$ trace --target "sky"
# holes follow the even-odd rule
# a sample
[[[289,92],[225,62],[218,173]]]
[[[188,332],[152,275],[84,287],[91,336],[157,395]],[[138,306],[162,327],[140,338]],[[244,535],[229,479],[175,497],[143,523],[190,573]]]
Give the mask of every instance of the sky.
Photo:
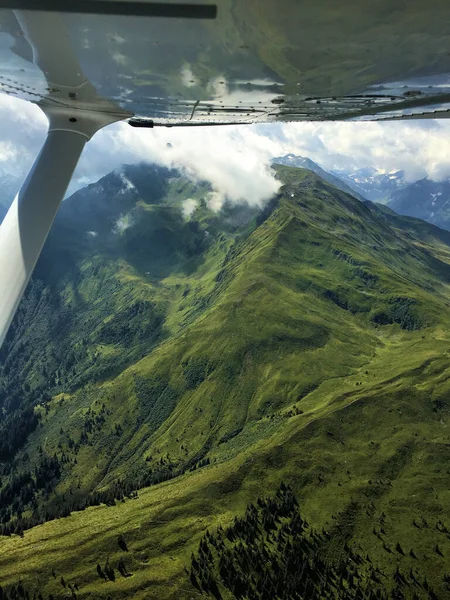
[[[214,192],[213,198],[219,207],[225,197],[233,201],[245,200],[261,205],[276,192],[279,185],[270,170],[271,158],[289,153],[309,157],[327,170],[344,170],[350,173],[365,166],[387,171],[403,169],[409,182],[426,177],[439,181],[450,177],[450,123],[444,119],[387,123],[345,122],[278,124],[221,127],[136,129],[125,123],[114,124],[98,132],[86,146],[69,188],[69,193],[100,178],[121,165],[146,161],[184,169],[192,178],[211,181]],[[35,105],[0,94],[0,173],[24,179],[45,138],[47,123],[45,116]]]

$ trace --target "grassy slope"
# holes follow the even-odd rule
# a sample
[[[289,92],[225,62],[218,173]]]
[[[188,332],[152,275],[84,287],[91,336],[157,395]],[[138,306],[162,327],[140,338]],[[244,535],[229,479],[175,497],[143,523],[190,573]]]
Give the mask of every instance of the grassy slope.
[[[53,400],[53,406],[27,447],[31,457],[43,439],[50,455],[61,441],[67,454],[61,427],[76,437],[84,412],[106,403],[106,421],[77,455],[77,464],[69,464],[57,492],[66,494],[76,481],[84,491],[105,485],[143,463],[155,465],[163,459],[180,465],[206,446],[212,465],[138,493],[140,498],[111,507],[99,507],[26,531],[24,538],[0,540],[0,582],[8,584],[21,579],[55,594],[61,592],[60,575],[80,586],[79,597],[195,597],[183,569],[204,528],[226,521],[260,493],[272,491],[282,478],[290,483],[301,499],[302,511],[315,526],[342,524],[329,552],[337,552],[344,539],[357,540],[380,565],[415,563],[394,550],[397,540],[407,552],[412,546],[430,580],[439,581],[444,562],[434,550],[437,539],[445,557],[450,551],[449,540],[434,527],[448,508],[447,476],[448,442],[447,374],[450,367],[447,304],[449,246],[433,229],[422,232],[420,222],[411,222],[401,230],[380,219],[375,210],[350,199],[306,172],[282,167],[283,198],[271,216],[246,239],[229,250],[227,239],[212,247],[203,265],[191,275],[173,274],[158,286],[171,291],[167,320],[172,335],[155,350],[114,379]],[[177,407],[156,431],[136,398],[135,377],[164,379],[178,394]],[[124,558],[132,577],[105,584],[97,576],[96,563],[117,562],[121,553],[116,539],[122,533],[130,550]],[[428,327],[409,331],[396,324],[380,326],[370,322],[380,311],[398,318],[398,297],[417,301],[405,309],[413,325],[421,324]],[[124,265],[117,275],[153,298],[154,289],[139,273]],[[386,512],[385,537],[396,556],[389,554],[372,531],[382,512]],[[208,367],[196,385],[186,385],[191,365]],[[413,527],[412,520],[424,515],[430,527]],[[190,294],[206,300],[200,315]],[[243,429],[228,442],[220,443],[224,435]],[[122,425],[123,436],[113,434],[113,425]],[[103,352],[118,352],[115,347],[99,349]],[[183,297],[187,285],[195,291]],[[49,576],[53,567],[58,579]]]

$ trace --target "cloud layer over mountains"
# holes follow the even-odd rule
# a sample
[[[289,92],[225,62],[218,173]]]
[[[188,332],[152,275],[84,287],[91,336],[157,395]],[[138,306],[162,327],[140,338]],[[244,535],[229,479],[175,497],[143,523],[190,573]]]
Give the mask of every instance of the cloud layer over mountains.
[[[425,177],[440,181],[450,176],[450,123],[429,120],[397,123],[308,123],[195,128],[136,130],[124,123],[115,124],[97,133],[87,145],[76,171],[69,192],[97,179],[124,163],[134,163],[142,160],[185,169],[191,178],[210,181],[214,190],[209,201],[218,208],[226,197],[234,202],[243,198],[256,204],[261,204],[276,192],[279,185],[270,171],[270,162],[273,157],[289,153],[308,156],[327,169],[343,169],[349,172],[367,166],[385,170],[403,169],[408,180],[412,181]],[[0,139],[0,174],[5,173],[24,178],[45,138],[46,119],[36,106],[0,94],[0,117],[2,124]]]

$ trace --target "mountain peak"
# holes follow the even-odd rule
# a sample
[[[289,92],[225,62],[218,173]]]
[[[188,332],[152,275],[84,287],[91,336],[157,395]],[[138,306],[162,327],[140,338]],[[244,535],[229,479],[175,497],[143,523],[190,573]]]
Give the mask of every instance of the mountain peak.
[[[372,201],[381,202],[386,202],[393,192],[407,185],[405,180],[403,171],[394,169],[390,171],[371,167],[363,167],[349,174],[343,171],[334,171],[334,174],[340,177],[354,189],[360,193],[366,198]]]
[[[310,159],[302,156],[297,156],[291,153],[284,156],[275,158],[272,160],[272,164],[278,164],[298,168],[308,169],[313,172],[326,181],[337,188],[355,197],[360,201],[364,201],[366,199],[357,191],[356,191],[340,178],[333,174],[325,170],[319,165]]]

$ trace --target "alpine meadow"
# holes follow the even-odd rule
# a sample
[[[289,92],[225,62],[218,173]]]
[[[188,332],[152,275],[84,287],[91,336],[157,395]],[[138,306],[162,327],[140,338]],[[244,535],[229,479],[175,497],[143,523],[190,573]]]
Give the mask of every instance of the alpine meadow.
[[[0,599],[183,599],[210,598],[331,600],[442,599],[450,597],[450,232],[415,218],[400,216],[383,205],[357,199],[307,169],[273,164],[282,187],[264,207],[227,203],[214,212],[206,200],[211,189],[207,182],[194,183],[179,171],[143,164],[122,167],[64,201],[0,355]]]

